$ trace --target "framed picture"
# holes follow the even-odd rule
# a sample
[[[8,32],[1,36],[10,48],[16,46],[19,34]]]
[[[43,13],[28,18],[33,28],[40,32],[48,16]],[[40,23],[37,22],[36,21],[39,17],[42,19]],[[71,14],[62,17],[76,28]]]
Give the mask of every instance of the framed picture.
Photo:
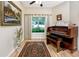
[[[9,1],[4,1],[3,4],[3,25],[10,26],[16,26],[21,25],[21,9],[16,6],[13,2]]]
[[[3,8],[2,2],[1,0],[0,3],[0,27],[2,25],[3,15],[3,9],[2,6]]]
[[[62,14],[59,14],[55,17],[57,17],[57,21],[62,20]]]

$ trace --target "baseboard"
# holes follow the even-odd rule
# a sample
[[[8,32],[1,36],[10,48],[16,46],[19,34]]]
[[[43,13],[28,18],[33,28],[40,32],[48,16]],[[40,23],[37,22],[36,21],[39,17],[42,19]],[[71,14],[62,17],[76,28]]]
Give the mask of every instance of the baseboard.
[[[8,54],[8,58],[9,57],[16,51],[18,47],[17,46]],[[22,44],[22,42],[25,40],[23,40],[19,43]]]
[[[9,53],[7,57],[9,57],[16,51],[17,47],[15,48]]]

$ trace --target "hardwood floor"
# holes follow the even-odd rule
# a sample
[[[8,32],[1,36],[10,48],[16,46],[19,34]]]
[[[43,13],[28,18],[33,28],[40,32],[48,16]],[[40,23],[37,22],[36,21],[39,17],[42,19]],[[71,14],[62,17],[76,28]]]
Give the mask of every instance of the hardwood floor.
[[[54,47],[50,44],[48,45],[47,45],[49,49],[50,53],[52,57],[79,57],[79,51],[75,51],[73,54],[69,52],[71,51],[67,50],[61,51],[58,53],[56,52],[56,48]]]
[[[47,46],[46,41],[47,40],[29,40],[22,42],[21,47],[22,49],[23,47],[25,43],[25,42],[32,41],[44,41],[46,45],[46,46],[48,49],[51,55],[51,57],[79,57],[79,51],[75,51],[72,55],[72,52],[71,54],[69,50],[59,51],[61,52],[57,53],[56,49],[52,44],[48,44]],[[19,50],[19,52],[15,51],[10,57],[17,57],[20,52]]]

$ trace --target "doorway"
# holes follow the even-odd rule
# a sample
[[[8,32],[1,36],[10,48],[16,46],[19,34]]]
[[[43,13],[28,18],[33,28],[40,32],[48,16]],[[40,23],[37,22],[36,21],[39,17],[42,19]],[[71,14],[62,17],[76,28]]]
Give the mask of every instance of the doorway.
[[[47,22],[48,17],[46,15],[36,14],[38,15],[34,14],[35,15],[31,14],[25,14],[24,17],[24,38],[27,39],[45,39],[46,37],[46,29],[48,25],[48,20]]]
[[[47,20],[45,16],[32,16],[31,21],[31,33],[32,39],[45,39],[46,35],[46,28]]]

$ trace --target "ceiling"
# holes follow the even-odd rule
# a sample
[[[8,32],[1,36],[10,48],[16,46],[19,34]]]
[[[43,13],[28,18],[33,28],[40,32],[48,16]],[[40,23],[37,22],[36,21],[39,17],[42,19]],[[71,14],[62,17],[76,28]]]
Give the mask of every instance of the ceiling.
[[[57,5],[62,3],[63,2],[65,1],[42,1],[43,7],[40,6],[40,4],[35,3],[31,5],[29,3],[33,1],[20,1],[20,2],[22,5],[23,6],[26,8],[52,8]]]

